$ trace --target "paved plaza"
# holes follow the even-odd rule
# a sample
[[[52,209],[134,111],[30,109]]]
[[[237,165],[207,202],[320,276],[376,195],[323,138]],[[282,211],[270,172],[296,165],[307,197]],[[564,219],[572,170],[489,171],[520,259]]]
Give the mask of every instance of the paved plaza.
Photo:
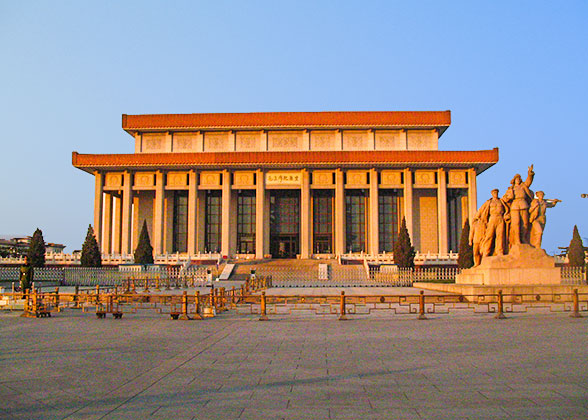
[[[516,314],[505,320],[495,320],[491,314],[434,316],[425,321],[417,321],[414,315],[354,317],[342,323],[330,316],[286,316],[259,323],[256,317],[237,317],[230,313],[204,321],[175,321],[152,312],[125,315],[122,320],[98,320],[92,315],[70,310],[50,318],[26,319],[15,313],[0,313],[0,419],[324,419],[588,419],[588,318],[574,319],[565,313],[545,315]]]

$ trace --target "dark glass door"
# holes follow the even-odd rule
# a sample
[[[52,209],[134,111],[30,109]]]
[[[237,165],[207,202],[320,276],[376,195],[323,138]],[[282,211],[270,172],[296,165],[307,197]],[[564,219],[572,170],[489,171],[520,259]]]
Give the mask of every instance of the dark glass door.
[[[299,239],[300,223],[300,190],[275,190],[270,193],[270,252],[273,258],[296,258],[299,253],[300,237]]]

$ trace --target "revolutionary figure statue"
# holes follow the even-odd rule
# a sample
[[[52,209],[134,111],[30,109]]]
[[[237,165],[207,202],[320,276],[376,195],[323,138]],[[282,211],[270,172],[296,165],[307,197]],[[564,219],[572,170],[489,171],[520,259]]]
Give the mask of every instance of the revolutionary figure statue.
[[[505,221],[509,216],[509,209],[503,200],[498,197],[499,189],[494,189],[491,191],[492,197],[484,203],[478,212],[478,218],[484,222],[486,226],[484,237],[481,248],[482,256],[499,255],[504,255],[505,233]]]
[[[546,221],[546,209],[555,207],[558,202],[562,202],[559,199],[545,200],[543,191],[537,191],[535,199],[531,202],[529,210],[529,222],[531,226],[530,231],[530,244],[534,247],[540,249],[541,247],[542,237]]]
[[[535,194],[529,189],[534,179],[533,164],[528,169],[527,179],[523,182],[520,174],[516,174],[512,180],[511,185],[507,190],[502,200],[509,206],[510,210],[509,249],[514,245],[524,243],[529,243],[529,206]]]
[[[486,228],[486,224],[484,220],[482,220],[476,215],[473,221],[469,236],[469,242],[473,249],[473,254],[474,266],[480,265],[482,258],[482,241],[483,243]]]

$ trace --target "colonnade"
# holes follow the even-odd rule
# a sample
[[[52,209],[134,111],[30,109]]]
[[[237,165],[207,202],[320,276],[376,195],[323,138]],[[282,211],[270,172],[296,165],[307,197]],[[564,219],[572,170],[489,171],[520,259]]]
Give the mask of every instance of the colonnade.
[[[268,201],[270,189],[300,189],[300,258],[312,257],[312,220],[311,205],[312,197],[311,170],[305,169],[300,170],[300,184],[295,186],[289,185],[279,186],[266,184],[265,170],[259,169],[255,171],[255,184],[245,187],[233,185],[230,170],[219,171],[222,180],[216,188],[199,185],[198,170],[187,170],[187,184],[180,188],[188,193],[187,252],[192,255],[204,252],[202,245],[204,201],[202,194],[207,189],[222,190],[221,254],[225,257],[236,254],[236,207],[234,189],[248,189],[256,191],[256,231],[255,240],[256,258],[262,258],[269,254],[269,208]],[[122,173],[122,184],[114,188],[105,186],[105,172],[95,171],[94,228],[103,254],[133,254],[142,221],[139,217],[139,201],[133,183],[135,173],[124,169]],[[148,189],[154,193],[150,234],[155,254],[159,255],[169,253],[164,240],[172,227],[165,221],[166,171],[160,170],[155,172],[154,185]],[[339,255],[347,253],[346,235],[345,190],[351,187],[345,183],[345,169],[334,169],[334,184],[330,187],[334,192],[333,245],[335,254]],[[378,198],[382,187],[379,183],[378,169],[371,168],[369,172],[369,183],[361,189],[369,191],[366,221],[366,253],[379,254],[379,213]],[[448,250],[447,180],[445,168],[436,168],[436,188],[438,253],[446,254]],[[414,168],[406,168],[402,170],[404,182],[401,187],[404,205],[403,211],[410,237],[414,238],[415,221],[413,208],[415,189],[420,187],[413,182]],[[477,209],[476,170],[470,167],[467,171],[467,215],[472,221]]]

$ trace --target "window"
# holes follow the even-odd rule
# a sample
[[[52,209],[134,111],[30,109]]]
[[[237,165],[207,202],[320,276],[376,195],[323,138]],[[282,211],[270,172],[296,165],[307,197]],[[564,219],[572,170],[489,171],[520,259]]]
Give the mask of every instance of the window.
[[[206,192],[205,225],[205,250],[208,252],[220,252],[221,248],[222,222],[222,214],[221,210],[222,204],[222,196],[220,190],[210,190]]]
[[[345,195],[346,205],[346,234],[347,250],[350,252],[358,252],[365,251],[366,247],[366,204],[367,198],[366,193],[362,190],[347,190]]]
[[[187,236],[188,214],[188,191],[175,191],[174,194],[173,219],[173,252],[186,253],[187,251]]]
[[[254,191],[243,191],[238,193],[237,202],[237,252],[241,254],[255,254],[256,224],[256,197]]]
[[[325,253],[332,253],[332,244],[333,210],[333,190],[314,190],[313,195],[313,247],[314,253],[320,254]]]
[[[402,213],[401,204],[402,190],[394,189],[383,189],[379,191],[378,206],[379,218],[378,222],[379,236],[379,252],[392,252],[398,235],[399,229],[402,219]]]

